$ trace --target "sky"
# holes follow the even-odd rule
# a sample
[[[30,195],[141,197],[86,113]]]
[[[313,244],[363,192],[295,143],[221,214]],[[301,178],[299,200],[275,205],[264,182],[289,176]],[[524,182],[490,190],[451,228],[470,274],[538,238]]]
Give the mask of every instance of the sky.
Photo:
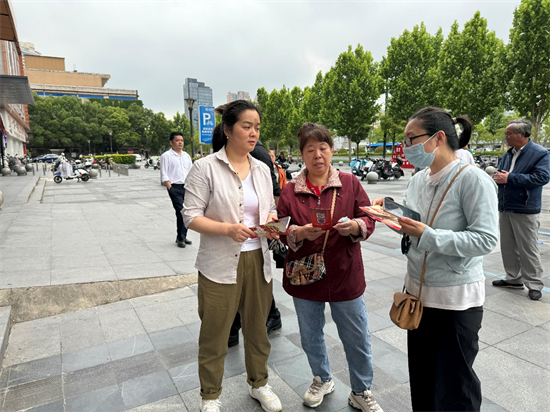
[[[520,0],[443,0],[267,1],[207,1],[71,0],[11,0],[15,12],[19,41],[32,42],[42,55],[65,57],[66,70],[112,75],[105,87],[136,89],[145,106],[157,112],[162,111],[170,120],[176,112],[183,112],[183,85],[186,77],[196,78],[213,89],[214,105],[226,103],[227,92],[247,91],[253,99],[258,88],[263,87],[269,92],[274,89],[311,86],[317,73],[328,71],[342,52],[360,44],[378,61],[385,55],[391,39],[423,22],[432,35],[441,27],[446,37],[455,19],[461,27],[479,10],[488,23],[488,28],[507,44],[515,8],[520,4]]]

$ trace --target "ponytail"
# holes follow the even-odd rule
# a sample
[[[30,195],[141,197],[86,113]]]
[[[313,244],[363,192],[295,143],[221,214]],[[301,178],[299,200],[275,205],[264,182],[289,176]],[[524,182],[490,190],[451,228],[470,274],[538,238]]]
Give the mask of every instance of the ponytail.
[[[435,134],[439,131],[443,131],[446,135],[447,139],[447,143],[450,148],[455,151],[466,146],[470,139],[472,131],[472,125],[467,115],[462,115],[454,118],[447,112],[441,108],[433,107],[426,107],[415,113],[409,120],[417,119],[425,130],[431,135]],[[459,139],[455,126],[458,122],[462,129]]]

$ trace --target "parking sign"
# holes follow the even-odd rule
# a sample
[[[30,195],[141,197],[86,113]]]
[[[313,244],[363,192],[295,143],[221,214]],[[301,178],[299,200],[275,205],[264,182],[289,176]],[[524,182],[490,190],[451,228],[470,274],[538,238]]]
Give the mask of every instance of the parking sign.
[[[215,121],[214,106],[199,106],[199,133],[200,143],[207,144],[212,144],[212,137],[213,131],[215,127]]]

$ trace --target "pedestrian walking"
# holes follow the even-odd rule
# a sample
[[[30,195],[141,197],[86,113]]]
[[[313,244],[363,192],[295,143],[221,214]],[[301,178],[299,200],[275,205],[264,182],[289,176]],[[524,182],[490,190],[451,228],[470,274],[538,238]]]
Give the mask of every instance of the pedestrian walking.
[[[504,280],[496,280],[492,282],[493,286],[519,289],[523,289],[525,284],[528,289],[528,297],[533,300],[539,300],[542,296],[542,289],[544,285],[542,281],[543,272],[539,249],[537,244],[540,221],[542,187],[550,181],[550,155],[547,149],[531,141],[530,137],[532,125],[530,121],[525,119],[517,119],[510,122],[505,131],[505,137],[507,144],[510,148],[503,156],[496,172],[493,177],[498,186],[498,201],[501,238],[501,252],[506,275]]]
[[[406,218],[399,219],[403,232],[410,237],[404,248],[407,255],[407,271],[405,277],[405,286],[407,294],[420,297],[424,307],[419,328],[407,331],[408,360],[412,405],[413,411],[480,411],[482,398],[480,381],[472,367],[479,349],[479,331],[481,327],[485,294],[485,276],[483,270],[483,256],[491,252],[498,243],[497,187],[485,172],[458,159],[455,150],[466,145],[470,139],[472,126],[467,116],[452,117],[443,109],[428,107],[419,111],[410,118],[405,130],[404,155],[413,166],[425,169],[415,174],[408,184],[404,204],[421,215],[421,222]],[[462,130],[459,139],[455,127],[458,123]],[[382,199],[378,198],[372,204],[382,205]]]
[[[184,224],[182,212],[185,195],[185,180],[192,166],[192,161],[190,155],[183,151],[184,145],[183,135],[179,132],[172,132],[170,135],[170,141],[171,149],[163,153],[160,159],[161,182],[166,186],[176,214],[177,230],[176,242],[178,247],[183,248],[193,243],[187,237],[187,229]]]
[[[230,328],[237,312],[241,315],[244,340],[245,360],[250,396],[259,401],[264,411],[273,412],[282,410],[281,403],[268,384],[268,373],[267,362],[271,348],[266,329],[266,321],[272,299],[272,289],[271,260],[263,258],[269,252],[266,238],[251,238],[254,234],[250,228],[277,218],[269,170],[266,165],[249,155],[259,138],[260,115],[254,103],[238,100],[227,104],[222,115],[222,125],[221,144],[216,143],[216,147],[222,146],[219,151],[196,161],[187,178],[187,194],[185,199],[184,218],[187,228],[201,233],[201,241],[195,267],[199,270],[198,286],[199,314],[201,321],[198,356],[201,403],[201,411],[220,412],[224,365]],[[270,233],[267,238],[273,239],[278,237]]]
[[[298,319],[302,347],[306,353],[313,377],[313,381],[303,398],[304,405],[314,408],[321,404],[325,396],[333,392],[335,388],[331,373],[323,328],[325,324],[325,304],[330,304],[332,318],[336,324],[348,364],[352,391],[348,398],[349,404],[360,411],[383,412],[372,394],[373,368],[370,338],[364,294],[366,284],[360,242],[367,239],[374,231],[374,223],[359,207],[370,205],[369,198],[356,177],[347,173],[340,172],[331,166],[333,142],[330,132],[321,124],[305,123],[298,132],[299,148],[306,168],[283,188],[278,206],[279,217],[291,216],[291,224],[288,236],[282,236],[282,240],[289,245],[283,276],[283,288],[292,296]],[[301,281],[299,267],[316,253],[322,253],[326,276],[306,284]],[[323,216],[319,221],[327,223],[329,211],[331,224],[328,231],[312,224],[312,209],[325,210],[317,213]],[[320,257],[314,256],[314,260],[320,264]]]
[[[283,188],[287,183],[287,179],[285,170],[276,162],[276,155],[274,150],[271,150],[268,152],[272,162],[273,166],[277,171],[276,176],[277,174],[277,182],[279,185],[280,189],[284,189]]]

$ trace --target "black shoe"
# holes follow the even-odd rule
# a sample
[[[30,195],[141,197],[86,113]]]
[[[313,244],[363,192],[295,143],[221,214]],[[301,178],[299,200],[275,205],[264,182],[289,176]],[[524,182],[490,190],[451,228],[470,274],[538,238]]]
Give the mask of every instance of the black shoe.
[[[181,248],[185,248],[186,246],[184,241],[177,241],[177,246]]]
[[[282,325],[281,319],[279,318],[268,318],[267,322],[266,323],[267,332],[268,334],[273,331],[276,330],[281,329]]]
[[[528,295],[531,300],[540,300],[542,296],[542,295],[541,291],[537,290],[529,290]]]
[[[525,285],[521,284],[514,284],[507,282],[503,280],[494,280],[492,283],[493,286],[498,287],[503,287],[515,289],[523,289]]]
[[[186,245],[191,245],[192,243],[192,241],[185,239],[184,242]]]
[[[239,335],[238,333],[235,335],[230,335],[228,341],[228,346],[229,348],[238,345],[239,341]]]

